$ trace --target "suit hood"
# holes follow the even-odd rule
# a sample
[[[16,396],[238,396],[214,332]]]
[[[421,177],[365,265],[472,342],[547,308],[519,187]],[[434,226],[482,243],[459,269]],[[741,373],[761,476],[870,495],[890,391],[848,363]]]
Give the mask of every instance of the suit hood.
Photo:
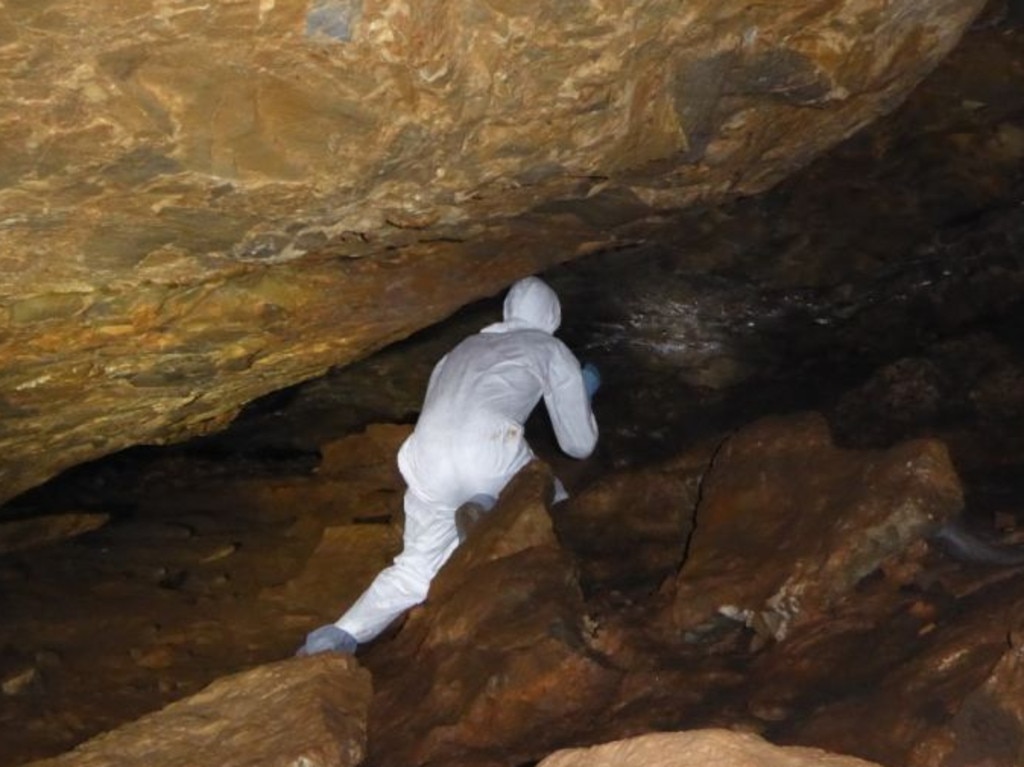
[[[527,277],[515,283],[510,289],[504,301],[504,319],[505,323],[537,329],[553,334],[560,325],[561,313],[559,300],[553,289],[538,277]]]

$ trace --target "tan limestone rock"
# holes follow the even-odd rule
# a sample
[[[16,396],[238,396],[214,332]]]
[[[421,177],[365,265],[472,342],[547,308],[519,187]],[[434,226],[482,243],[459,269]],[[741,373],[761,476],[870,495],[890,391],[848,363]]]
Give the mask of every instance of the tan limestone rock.
[[[537,767],[879,767],[875,763],[810,748],[775,746],[755,734],[718,729],[708,729],[673,733],[655,733],[587,748],[566,750],[555,753],[540,762]]]
[[[494,509],[484,515],[470,531],[471,545],[462,545],[454,552],[447,565],[438,574],[431,586],[431,597],[440,598],[459,589],[466,573],[488,562],[510,556],[524,550],[541,546],[558,546],[548,508],[553,492],[553,480],[550,468],[540,460],[535,460],[522,469],[503,490]]]
[[[897,103],[955,44],[983,1],[841,0],[811,4],[795,0],[760,5],[732,0],[680,4],[666,0],[545,3],[486,0],[293,0],[190,3],[183,0],[132,0],[111,4],[72,0],[0,5],[0,424],[0,486],[5,499],[74,464],[141,442],[162,443],[216,429],[254,398],[344,364],[441,319],[473,299],[494,294],[516,278],[609,245],[657,237],[674,209],[763,190]]]
[[[366,714],[371,693],[370,675],[349,656],[327,654],[275,663],[221,679],[191,697],[92,740],[60,757],[33,763],[34,767],[90,767],[96,765],[138,765],[148,767],[305,764],[311,767],[354,767],[364,760],[366,741]]]

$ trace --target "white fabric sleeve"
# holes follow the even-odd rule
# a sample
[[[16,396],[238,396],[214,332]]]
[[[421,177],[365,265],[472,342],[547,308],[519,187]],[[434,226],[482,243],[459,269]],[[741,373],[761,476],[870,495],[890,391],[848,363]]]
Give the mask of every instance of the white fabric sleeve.
[[[544,392],[544,401],[559,445],[564,452],[573,458],[582,459],[588,457],[594,450],[598,437],[598,427],[582,377],[580,363],[568,348],[559,340],[553,338],[552,353],[548,365],[547,385]]]

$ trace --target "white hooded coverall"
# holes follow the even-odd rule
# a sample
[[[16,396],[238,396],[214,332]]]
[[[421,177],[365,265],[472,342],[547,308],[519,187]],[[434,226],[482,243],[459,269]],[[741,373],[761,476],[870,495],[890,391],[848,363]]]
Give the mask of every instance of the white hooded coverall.
[[[585,458],[593,451],[599,433],[581,374],[580,364],[566,345],[552,335],[561,322],[560,305],[555,292],[538,278],[530,277],[513,284],[504,302],[504,321],[489,326],[461,342],[433,368],[418,424],[398,453],[398,466],[406,483],[404,549],[335,625],[362,643],[374,638],[405,610],[425,600],[431,580],[458,545],[455,510],[475,495],[486,494],[496,498],[510,479],[534,457],[524,437],[524,422],[543,397],[559,446],[573,458]]]

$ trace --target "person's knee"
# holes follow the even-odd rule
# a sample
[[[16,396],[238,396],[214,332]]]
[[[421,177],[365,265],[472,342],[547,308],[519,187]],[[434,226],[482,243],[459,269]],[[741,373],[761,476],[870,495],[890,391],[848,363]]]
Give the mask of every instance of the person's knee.
[[[477,493],[471,497],[467,503],[474,504],[480,507],[485,512],[492,510],[496,504],[497,498],[492,495],[484,493]]]

